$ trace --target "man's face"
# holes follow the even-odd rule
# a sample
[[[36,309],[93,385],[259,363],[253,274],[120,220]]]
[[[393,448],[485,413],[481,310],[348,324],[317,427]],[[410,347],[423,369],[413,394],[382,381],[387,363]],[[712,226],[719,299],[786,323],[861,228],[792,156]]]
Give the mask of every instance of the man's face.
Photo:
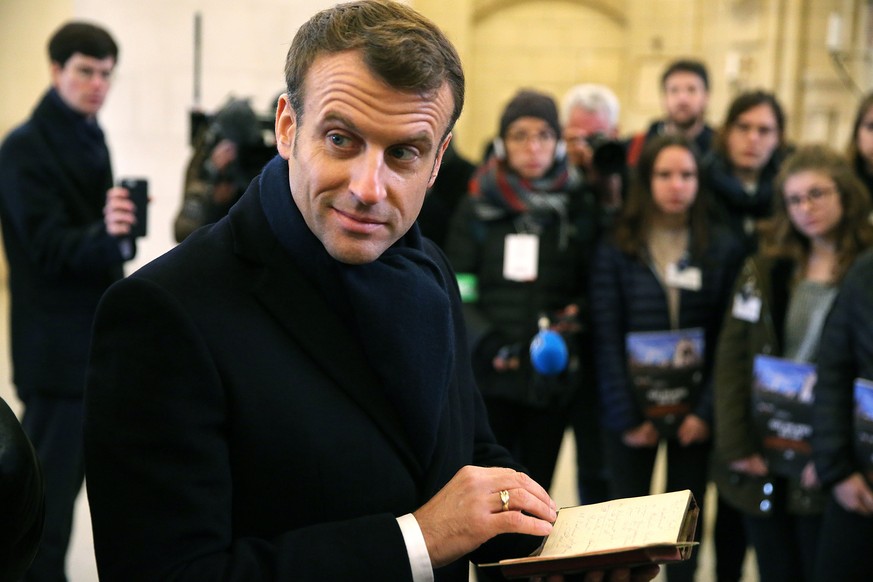
[[[703,121],[708,103],[709,95],[702,78],[692,72],[678,71],[671,74],[664,83],[664,107],[669,121],[681,130],[689,129],[699,122]]]
[[[332,257],[344,263],[357,264],[372,262],[407,232],[419,214],[427,190],[433,183],[450,136],[441,142],[451,117],[454,102],[447,84],[428,96],[395,90],[373,75],[356,50],[319,56],[313,63],[305,79],[302,121],[284,96],[280,99],[276,120],[277,147],[281,156],[289,161],[289,179],[293,198],[310,230],[317,236]]]
[[[762,103],[743,112],[730,127],[726,135],[726,145],[729,160],[733,168],[746,172],[758,172],[766,166],[773,154],[780,144],[780,139],[778,123],[776,116],[770,105]]]
[[[606,112],[593,111],[579,107],[574,107],[571,111],[563,131],[563,136],[567,146],[567,152],[568,158],[573,165],[590,170],[593,152],[588,140],[597,134],[601,134],[605,137],[612,139],[616,138],[617,128],[611,127]]]
[[[51,63],[51,73],[52,85],[57,91],[65,103],[74,110],[88,117],[94,117],[103,105],[111,84],[111,76],[116,60],[112,57],[99,59],[75,52],[66,62],[63,66],[56,62]]]

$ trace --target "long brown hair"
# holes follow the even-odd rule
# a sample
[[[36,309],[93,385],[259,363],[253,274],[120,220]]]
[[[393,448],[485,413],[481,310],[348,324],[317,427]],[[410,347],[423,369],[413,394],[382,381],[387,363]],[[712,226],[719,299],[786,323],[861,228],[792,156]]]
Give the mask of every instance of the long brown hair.
[[[750,110],[761,105],[767,105],[772,111],[776,121],[779,144],[774,152],[774,157],[780,149],[785,147],[785,114],[775,94],[761,90],[754,90],[739,94],[730,104],[724,122],[718,131],[713,144],[713,149],[722,155],[730,164],[730,157],[727,144],[728,135],[738,121],[739,116]]]
[[[613,239],[618,248],[627,254],[644,260],[647,255],[647,244],[652,225],[652,218],[656,210],[652,194],[652,183],[655,163],[661,152],[668,147],[677,146],[686,149],[693,157],[698,175],[698,190],[694,201],[689,210],[689,226],[691,234],[690,250],[693,257],[699,257],[705,250],[709,243],[707,223],[708,201],[705,191],[701,189],[700,168],[700,158],[694,145],[684,137],[677,135],[663,135],[648,141],[643,149],[631,178],[628,198],[616,223]]]
[[[859,180],[847,159],[840,153],[825,145],[814,144],[800,147],[784,161],[774,184],[776,192],[772,217],[761,224],[761,250],[766,256],[791,258],[804,265],[808,261],[811,245],[810,240],[795,228],[789,217],[784,197],[785,182],[792,176],[801,172],[812,171],[828,176],[835,183],[842,207],[842,217],[835,230],[835,238],[837,258],[834,275],[835,282],[840,281],[848,268],[859,254],[873,245],[873,225],[870,221],[871,203],[865,187]]]
[[[846,154],[851,163],[857,168],[865,169],[865,164],[860,158],[860,154],[857,143],[857,138],[859,130],[864,118],[873,106],[873,91],[864,97],[859,104],[854,121],[853,126],[848,145],[846,150]]]

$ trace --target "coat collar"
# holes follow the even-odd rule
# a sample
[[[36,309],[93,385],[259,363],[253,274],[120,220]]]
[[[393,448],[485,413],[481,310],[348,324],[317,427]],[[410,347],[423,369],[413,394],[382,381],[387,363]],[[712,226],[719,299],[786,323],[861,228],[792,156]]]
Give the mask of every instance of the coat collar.
[[[33,122],[52,157],[61,167],[63,175],[74,182],[78,192],[83,193],[99,192],[99,208],[102,208],[106,191],[111,187],[113,182],[110,156],[102,130],[95,119],[89,120],[69,107],[54,89],[50,89],[44,96],[33,112]],[[86,196],[86,207],[91,208],[93,201]]]
[[[422,476],[424,469],[414,453],[397,412],[387,399],[374,370],[367,361],[360,343],[340,316],[330,307],[314,284],[307,279],[278,241],[271,229],[262,209],[257,179],[232,209],[228,218],[233,232],[235,252],[246,259],[261,264],[259,275],[253,282],[253,292],[265,309],[280,322],[285,330],[301,347],[324,373],[334,381],[374,422],[394,445],[412,473],[418,478]]]

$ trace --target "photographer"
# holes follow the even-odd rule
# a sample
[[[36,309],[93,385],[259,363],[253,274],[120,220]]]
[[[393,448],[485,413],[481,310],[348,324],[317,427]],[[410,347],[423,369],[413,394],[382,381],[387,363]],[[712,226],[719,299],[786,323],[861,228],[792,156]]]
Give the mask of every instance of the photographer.
[[[205,120],[202,128],[194,138],[194,151],[186,172],[183,202],[174,224],[174,235],[177,242],[181,242],[197,228],[215,222],[224,216],[245,190],[252,178],[259,173],[263,165],[272,157],[275,150],[273,143],[265,143],[258,117],[246,99],[230,99],[214,116]]]
[[[565,94],[562,104],[561,117],[563,128],[563,137],[566,143],[568,160],[583,174],[585,183],[597,199],[603,225],[609,224],[622,205],[624,184],[626,179],[625,148],[618,138],[618,122],[620,107],[617,97],[607,86],[596,84],[581,84],[573,87]]]
[[[626,180],[625,149],[617,139],[620,107],[617,97],[607,86],[596,84],[580,84],[571,88],[564,96],[561,111],[564,138],[567,145],[568,160],[581,172],[585,194],[594,200],[599,232],[607,231],[622,205]],[[598,503],[609,499],[609,480],[603,453],[597,385],[594,373],[593,348],[590,335],[587,330],[580,336],[580,358],[584,374],[571,406],[571,421],[576,443],[578,496],[582,504]],[[590,317],[587,313],[583,315],[583,321],[589,321]],[[582,276],[588,281],[588,270]]]

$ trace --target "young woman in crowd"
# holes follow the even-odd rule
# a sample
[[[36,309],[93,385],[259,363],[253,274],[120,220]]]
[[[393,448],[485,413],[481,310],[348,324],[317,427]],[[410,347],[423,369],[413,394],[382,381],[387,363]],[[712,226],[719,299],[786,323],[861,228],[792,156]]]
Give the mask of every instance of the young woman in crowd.
[[[785,153],[784,137],[785,131],[785,119],[783,111],[774,94],[763,91],[753,91],[740,94],[730,104],[726,118],[717,136],[714,148],[703,161],[702,180],[705,189],[712,192],[714,215],[717,222],[727,225],[730,230],[743,238],[748,254],[755,249],[755,222],[769,216],[772,208],[773,182]]]
[[[611,475],[611,486],[613,497],[628,497],[648,494],[659,441],[667,440],[667,491],[690,489],[701,504],[706,488],[712,414],[710,375],[714,347],[730,288],[743,254],[739,241],[723,229],[713,228],[709,222],[704,191],[699,189],[697,157],[692,145],[679,136],[664,136],[651,140],[641,153],[626,203],[616,223],[612,239],[602,243],[595,252],[590,293],[599,387],[602,402],[605,449]],[[674,417],[656,417],[657,406],[649,408],[635,384],[635,371],[629,363],[628,336],[636,332],[681,332],[695,328],[703,329],[703,373],[699,389],[686,392]],[[693,580],[697,551],[689,562],[667,568],[670,580]]]
[[[823,517],[815,582],[838,580],[848,582],[861,582],[869,580],[873,567],[873,472],[869,458],[865,472],[860,462],[853,429],[853,386],[857,377],[873,382],[873,251],[869,251],[857,259],[846,275],[822,334],[822,342],[818,362],[818,380],[815,388],[816,398],[813,421],[813,454],[816,470],[823,487],[831,492]]]
[[[717,351],[715,370],[716,449],[712,472],[721,498],[744,513],[747,536],[755,548],[760,580],[770,582],[810,580],[813,571],[824,499],[811,461],[794,474],[773,474],[766,461],[761,434],[755,423],[752,404],[753,366],[756,355],[775,356],[798,362],[815,362],[823,325],[845,272],[860,251],[873,244],[873,226],[866,220],[871,203],[844,157],[826,146],[803,146],[785,160],[775,183],[772,219],[761,224],[760,250],[746,261],[735,284],[732,305],[725,318]]]
[[[579,366],[587,284],[587,267],[597,228],[596,204],[592,196],[585,197],[580,178],[563,153],[556,103],[550,96],[526,89],[516,94],[503,111],[493,153],[472,177],[469,196],[461,202],[452,221],[445,248],[461,284],[474,370],[495,436],[529,471],[531,476],[548,490],[568,419],[568,405],[580,383]],[[548,318],[549,326],[561,333],[570,354],[563,369],[536,370],[529,349],[542,317]]]
[[[869,93],[862,100],[858,107],[853,126],[852,134],[847,150],[847,154],[856,174],[866,187],[873,201],[873,93]]]

